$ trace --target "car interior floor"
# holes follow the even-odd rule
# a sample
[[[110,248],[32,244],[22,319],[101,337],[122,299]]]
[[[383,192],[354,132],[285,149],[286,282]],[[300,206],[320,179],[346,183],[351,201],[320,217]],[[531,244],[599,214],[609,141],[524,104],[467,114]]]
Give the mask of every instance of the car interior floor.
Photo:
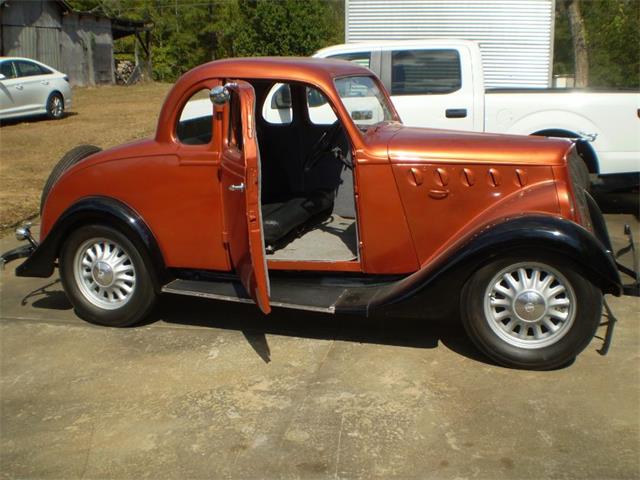
[[[357,241],[356,223],[354,218],[345,218],[333,213],[329,218],[311,230],[306,232],[281,248],[267,255],[267,259],[278,260],[298,260],[347,261],[356,259],[357,255],[355,248]]]
[[[256,124],[261,166],[261,190],[263,235],[268,259],[273,260],[306,261],[348,261],[357,259],[357,232],[350,143],[340,122],[333,120],[313,122],[306,111],[309,97],[307,87],[299,84],[291,84],[283,87],[259,81],[252,81],[258,105],[266,104],[260,115],[256,115]],[[266,99],[269,91],[286,89],[286,95],[277,101]],[[284,106],[279,109],[278,102],[284,102]]]

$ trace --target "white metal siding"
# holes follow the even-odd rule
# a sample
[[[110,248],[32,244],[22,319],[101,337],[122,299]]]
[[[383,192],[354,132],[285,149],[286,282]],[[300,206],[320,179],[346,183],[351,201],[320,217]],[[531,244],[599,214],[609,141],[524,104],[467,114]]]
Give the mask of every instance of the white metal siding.
[[[553,35],[555,0],[346,0],[346,42],[385,40],[409,40],[433,38],[456,38],[478,41],[482,52],[485,87],[546,87],[550,85],[553,48]]]

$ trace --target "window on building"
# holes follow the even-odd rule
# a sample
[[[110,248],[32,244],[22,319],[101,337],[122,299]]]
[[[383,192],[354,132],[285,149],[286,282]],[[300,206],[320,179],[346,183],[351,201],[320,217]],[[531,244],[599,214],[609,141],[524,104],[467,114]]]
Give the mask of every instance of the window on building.
[[[459,53],[455,50],[403,50],[392,52],[392,78],[391,95],[400,95],[444,94],[453,92],[461,88],[461,74]]]

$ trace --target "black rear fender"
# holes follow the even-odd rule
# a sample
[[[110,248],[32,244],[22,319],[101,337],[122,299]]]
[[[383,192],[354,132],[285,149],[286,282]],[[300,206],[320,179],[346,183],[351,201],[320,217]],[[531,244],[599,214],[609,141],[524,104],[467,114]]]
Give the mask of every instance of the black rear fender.
[[[56,260],[66,237],[79,227],[90,224],[98,224],[107,225],[117,229],[127,236],[139,250],[158,283],[158,290],[166,271],[164,260],[156,240],[151,231],[139,214],[122,202],[108,197],[95,196],[85,198],[70,207],[62,214],[44,240],[25,262],[16,268],[16,275],[27,277],[48,277],[53,274]]]

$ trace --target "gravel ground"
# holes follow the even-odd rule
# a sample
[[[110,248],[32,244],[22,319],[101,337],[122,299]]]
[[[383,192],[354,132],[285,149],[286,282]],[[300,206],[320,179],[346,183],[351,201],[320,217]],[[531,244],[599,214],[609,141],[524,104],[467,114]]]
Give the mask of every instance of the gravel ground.
[[[551,372],[530,372],[497,367],[476,351],[454,319],[444,324],[394,318],[382,321],[280,309],[265,317],[253,306],[166,295],[162,298],[151,323],[136,328],[118,329],[97,327],[78,320],[56,279],[14,278],[12,265],[0,275],[0,478],[13,478],[340,479],[612,479],[640,478],[640,299],[632,297],[608,298],[619,321],[609,355],[600,356],[604,327],[573,364]],[[617,247],[623,246],[622,225],[630,222],[638,234],[638,223],[629,215],[607,215],[607,224]],[[2,251],[16,244],[14,238],[0,239]]]

